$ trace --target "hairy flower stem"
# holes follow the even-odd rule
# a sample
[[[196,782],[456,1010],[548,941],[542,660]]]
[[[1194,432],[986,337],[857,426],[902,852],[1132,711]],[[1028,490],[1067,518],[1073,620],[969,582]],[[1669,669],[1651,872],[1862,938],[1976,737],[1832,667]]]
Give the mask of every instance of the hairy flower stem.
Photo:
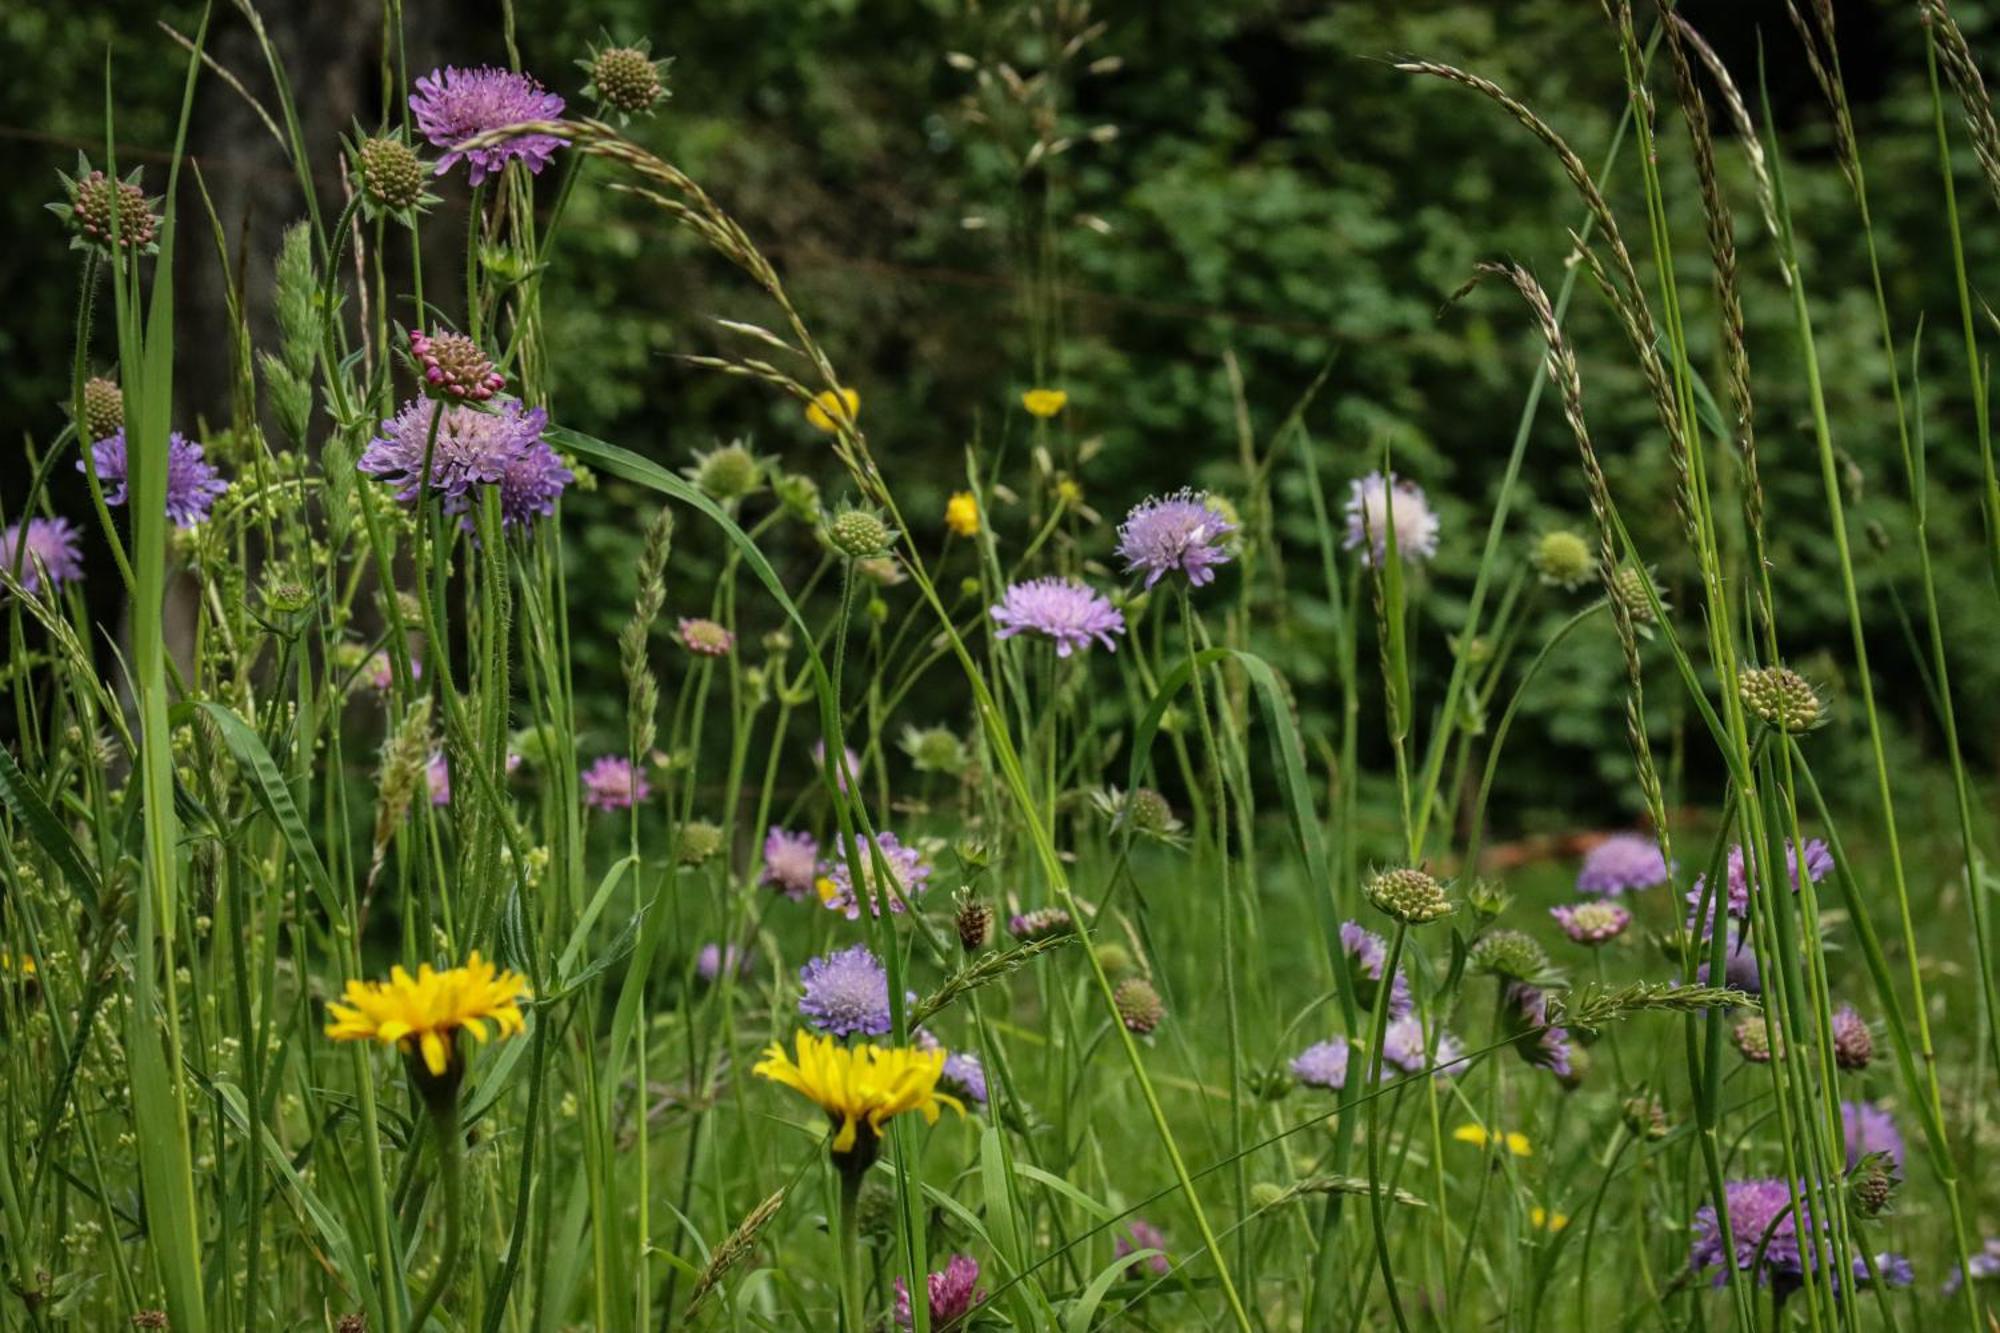
[[[835,1164],[839,1182],[837,1233],[842,1327],[845,1333],[861,1333],[865,1328],[863,1298],[863,1271],[859,1250],[859,1197],[866,1171],[850,1169],[838,1160]],[[923,1299],[920,1294],[912,1299]]]
[[[1388,1021],[1387,1012],[1408,929],[1408,922],[1397,920],[1376,992],[1370,1028],[1365,1085],[1379,1095],[1370,1095],[1367,1108],[1368,1176],[1373,1241],[1390,1308],[1398,1330],[1408,1330],[1408,1323],[1401,1304],[1389,1244],[1384,1184],[1381,1174],[1380,1085],[1383,1063],[1383,1044]]]
[[[436,1272],[414,1309],[408,1327],[416,1333],[421,1333],[434,1309],[457,1275],[463,1236],[464,1192],[463,1133],[460,1125],[457,1089],[430,1100],[431,1119],[438,1157],[438,1184],[441,1190],[445,1236]]]

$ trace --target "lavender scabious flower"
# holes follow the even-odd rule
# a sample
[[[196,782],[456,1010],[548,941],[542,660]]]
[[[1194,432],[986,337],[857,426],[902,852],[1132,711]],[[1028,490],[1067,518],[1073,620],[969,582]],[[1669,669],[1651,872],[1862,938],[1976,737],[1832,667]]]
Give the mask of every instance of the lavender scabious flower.
[[[805,991],[799,1002],[800,1012],[818,1029],[837,1036],[886,1034],[892,1026],[887,976],[884,966],[865,945],[857,944],[847,949],[812,959],[799,972]]]
[[[1121,1258],[1141,1250],[1158,1250],[1143,1261],[1135,1260],[1127,1269],[1128,1274],[1136,1274],[1142,1267],[1150,1269],[1157,1276],[1167,1276],[1172,1266],[1166,1252],[1168,1242],[1162,1230],[1143,1219],[1134,1218],[1125,1233],[1114,1241],[1114,1258]]]
[[[1381,982],[1387,959],[1387,943],[1381,935],[1367,929],[1358,922],[1349,919],[1341,925],[1339,933],[1342,948],[1352,962],[1356,977],[1359,1003],[1363,1009],[1372,1009],[1377,987]],[[1388,1007],[1389,1018],[1397,1019],[1412,1013],[1414,1005],[1409,983],[1400,968],[1392,979]]]
[[[1743,846],[1738,844],[1731,848],[1728,860],[1728,884],[1725,905],[1727,915],[1741,919],[1749,914],[1749,883]],[[1804,868],[1813,883],[1817,883],[1834,867],[1833,859],[1826,842],[1817,838],[1805,840],[1803,851]],[[1707,892],[1705,875],[1697,878],[1685,897],[1690,905],[1688,928],[1693,931],[1700,921],[1703,936],[1707,937],[1713,931],[1713,910],[1708,922],[1701,922],[1703,895]],[[1787,848],[1788,877],[1794,892],[1799,890],[1800,849],[1796,844]]]
[[[1569,1080],[1573,1074],[1570,1053],[1569,1034],[1564,1027],[1548,1025],[1548,1002],[1546,993],[1540,988],[1520,982],[1508,984],[1505,994],[1506,1005],[1512,1012],[1516,1030],[1515,1049],[1528,1064],[1551,1071],[1558,1079]]]
[[[1724,951],[1724,974],[1723,985],[1753,996],[1761,994],[1761,975],[1756,955],[1741,932],[1732,925],[1726,932]],[[1705,959],[1697,968],[1697,981],[1703,985],[1709,985],[1710,965]]]
[[[1378,470],[1352,482],[1350,498],[1344,510],[1348,529],[1343,544],[1346,549],[1360,549],[1363,563],[1371,567],[1386,557],[1391,527],[1398,556],[1405,561],[1422,562],[1435,554],[1440,524],[1421,487],[1390,472],[1386,479]]]
[[[1729,1181],[1725,1187],[1725,1201],[1735,1252],[1725,1254],[1722,1228],[1713,1203],[1699,1208],[1692,1223],[1695,1236],[1690,1252],[1690,1264],[1696,1271],[1718,1268],[1713,1285],[1724,1285],[1728,1268],[1754,1272],[1757,1284],[1797,1285],[1805,1274],[1806,1260],[1800,1245],[1799,1213],[1792,1207],[1792,1190],[1781,1177]],[[1801,1207],[1806,1202],[1801,1189]]]
[[[1969,1275],[1972,1281],[1986,1281],[2000,1276],[2000,1237],[1992,1237],[1987,1239],[1979,1251],[1971,1255],[1967,1267],[1954,1266],[1943,1285],[1943,1294],[1948,1295],[1955,1294]]]
[[[435,750],[427,762],[425,780],[432,806],[442,807],[450,804],[452,794],[449,764],[443,751]]]
[[[773,824],[768,831],[763,850],[764,866],[760,882],[795,900],[803,900],[812,893],[818,871],[818,843],[810,833],[791,833]]]
[[[1904,1141],[1892,1116],[1874,1102],[1843,1101],[1840,1105],[1847,1166],[1852,1169],[1866,1154],[1886,1153],[1899,1170],[1903,1167],[1905,1158]]]
[[[470,184],[476,186],[502,171],[509,160],[519,159],[530,173],[539,173],[567,140],[548,134],[522,134],[483,148],[461,149],[459,145],[486,132],[529,121],[554,119],[563,113],[565,101],[528,75],[492,67],[469,69],[445,67],[417,79],[409,102],[418,127],[433,146],[446,149],[435,166],[436,174],[443,174],[463,160],[468,166]]]
[[[833,865],[815,885],[826,908],[843,912],[851,921],[859,918],[861,901],[865,899],[872,914],[879,915],[878,893],[886,892],[892,913],[904,913],[909,901],[921,895],[928,887],[931,871],[916,849],[903,845],[894,833],[882,832],[858,844],[862,869],[861,892],[857,895],[854,871],[844,859]],[[876,872],[877,852],[888,882],[881,883]],[[871,841],[876,853],[868,850]]]
[[[477,486],[498,485],[504,524],[509,527],[528,527],[536,517],[551,515],[556,500],[574,476],[541,437],[548,418],[541,408],[525,409],[517,399],[500,400],[497,412],[462,406],[443,407],[418,398],[381,425],[381,434],[372,439],[356,464],[360,471],[398,486],[397,500],[414,505],[425,492],[425,457],[430,459],[429,488],[449,514],[465,514],[468,529]],[[434,440],[430,427],[438,421]]]
[[[1067,657],[1077,650],[1087,650],[1094,641],[1112,652],[1117,647],[1112,636],[1126,631],[1124,618],[1108,599],[1081,583],[1063,578],[1049,577],[1009,585],[1000,604],[990,608],[991,617],[1000,627],[996,637],[1005,639],[1028,631],[1054,640],[1058,657]]]
[[[9,571],[28,594],[38,594],[42,589],[42,579],[45,574],[52,587],[81,578],[83,569],[79,530],[68,519],[34,517],[23,523],[11,524],[0,535],[0,565]]]
[[[623,756],[605,755],[596,760],[580,775],[587,806],[606,811],[627,809],[651,797],[651,787],[645,775]]]
[[[1463,1063],[1465,1056],[1462,1044],[1447,1031],[1437,1030],[1434,1058],[1428,1054],[1427,1035],[1420,1019],[1412,1015],[1388,1023],[1382,1039],[1382,1057],[1385,1065],[1413,1075],[1433,1068],[1439,1077],[1445,1077],[1453,1066]]]
[[[927,1274],[927,1292],[930,1324],[933,1329],[945,1330],[961,1325],[976,1305],[985,1301],[986,1291],[977,1287],[980,1265],[966,1254],[953,1254],[943,1271]],[[895,1317],[900,1327],[915,1327],[911,1299],[905,1280],[899,1276],[894,1282],[897,1295]]]
[[[709,942],[698,952],[696,962],[696,973],[704,982],[713,983],[720,979],[725,969],[740,977],[748,971],[750,959],[741,953],[734,944],[724,945]]]
[[[1620,833],[1606,837],[1587,852],[1578,873],[1576,884],[1579,893],[1614,896],[1659,886],[1668,880],[1670,871],[1655,839],[1635,833]]]
[[[1153,588],[1169,571],[1184,571],[1190,584],[1199,587],[1214,581],[1214,567],[1232,559],[1225,542],[1238,528],[1210,495],[1185,489],[1170,495],[1148,499],[1130,510],[1119,530],[1117,553],[1125,560],[1127,573],[1145,572],[1145,587]]]
[[[1613,902],[1600,900],[1574,904],[1560,904],[1551,908],[1551,913],[1573,941],[1593,947],[1608,942],[1623,933],[1632,921],[1632,915],[1627,909]]]
[[[166,515],[178,528],[194,527],[208,518],[214,501],[228,491],[230,483],[221,479],[217,468],[205,460],[203,446],[175,432],[169,434],[167,462]],[[121,429],[91,445],[92,458],[108,505],[119,506],[128,501],[128,458],[125,432]],[[86,471],[84,460],[78,459],[77,470]]]
[[[816,768],[827,770],[837,790],[844,794],[848,792],[849,774],[859,779],[862,769],[861,759],[851,747],[843,747],[841,767],[829,769],[827,748],[824,739],[815,740],[812,749],[813,762]]]
[[[1347,1077],[1351,1053],[1349,1043],[1342,1038],[1317,1043],[1309,1047],[1290,1062],[1290,1069],[1302,1084],[1323,1089],[1337,1091],[1343,1088]]]
[[[968,1052],[956,1052],[948,1054],[940,1075],[940,1085],[957,1096],[982,1104],[988,1102],[988,1089],[985,1071],[977,1054]]]

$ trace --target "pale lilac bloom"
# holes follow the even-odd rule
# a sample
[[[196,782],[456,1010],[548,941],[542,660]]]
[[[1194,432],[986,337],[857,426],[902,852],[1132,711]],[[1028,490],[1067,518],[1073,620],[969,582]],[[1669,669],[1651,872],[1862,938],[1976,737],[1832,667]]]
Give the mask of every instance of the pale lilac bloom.
[[[1001,627],[995,636],[1004,639],[1026,632],[1050,638],[1055,644],[1058,657],[1067,657],[1077,650],[1087,650],[1094,642],[1113,652],[1117,646],[1112,636],[1125,632],[1124,618],[1107,598],[1077,581],[1052,576],[1009,585],[1000,604],[990,608],[991,618]]]
[[[809,961],[799,972],[804,989],[798,1008],[813,1026],[834,1036],[881,1035],[890,1031],[892,1023],[886,968],[865,945],[859,944]]]
[[[1724,1285],[1728,1268],[1754,1272],[1758,1284],[1796,1285],[1803,1280],[1807,1260],[1800,1244],[1799,1211],[1792,1207],[1792,1190],[1783,1178],[1763,1178],[1727,1182],[1725,1198],[1735,1252],[1725,1253],[1722,1230],[1714,1204],[1704,1205],[1694,1216],[1690,1263],[1696,1271],[1717,1268],[1714,1285]],[[1806,1190],[1799,1190],[1801,1209],[1807,1204]]]
[[[984,1104],[988,1101],[988,1085],[983,1065],[976,1053],[966,1052],[955,1052],[948,1054],[940,1076],[940,1085],[960,1098]]]
[[[1140,1250],[1160,1250],[1143,1261],[1135,1260],[1127,1269],[1128,1273],[1134,1273],[1143,1266],[1159,1276],[1167,1276],[1172,1266],[1166,1252],[1167,1239],[1161,1230],[1145,1220],[1134,1218],[1125,1233],[1114,1241],[1114,1258],[1126,1256]]]
[[[1232,559],[1226,541],[1238,529],[1207,494],[1185,489],[1170,495],[1148,499],[1132,509],[1120,527],[1117,552],[1125,561],[1128,574],[1144,571],[1146,588],[1154,587],[1165,574],[1177,570],[1184,572],[1190,584],[1199,587],[1214,581],[1214,567]]]
[[[849,774],[858,779],[861,773],[861,759],[851,747],[843,747],[843,763],[840,768],[829,770],[829,774],[837,790],[844,794],[848,791]],[[828,771],[828,752],[823,738],[814,742],[812,749],[812,756],[815,767]]]
[[[1351,1053],[1349,1043],[1342,1038],[1317,1043],[1309,1047],[1290,1062],[1291,1071],[1303,1085],[1335,1091],[1343,1088],[1348,1074]]]
[[[1865,1156],[1874,1153],[1886,1153],[1899,1170],[1904,1166],[1905,1156],[1904,1140],[1892,1116],[1877,1104],[1865,1101],[1842,1101],[1840,1105],[1847,1166],[1851,1169]]]
[[[203,446],[173,431],[168,440],[165,513],[178,528],[191,528],[208,519],[214,501],[229,490],[230,483],[221,479],[218,469],[205,460]],[[128,501],[128,456],[124,429],[89,446],[107,506],[122,506]],[[87,471],[84,460],[77,460],[78,471]]]
[[[367,660],[362,669],[362,674],[369,688],[379,693],[388,691],[394,680],[393,663],[387,650],[379,650]],[[423,674],[420,661],[412,655],[409,664],[412,681],[421,679]]]
[[[1387,941],[1380,935],[1367,929],[1357,921],[1349,920],[1340,927],[1339,936],[1342,947],[1353,963],[1360,1007],[1371,1010],[1387,959]],[[1413,1012],[1414,1003],[1407,977],[1399,968],[1392,980],[1387,1012],[1391,1018],[1401,1018]]]
[[[1420,563],[1434,555],[1438,544],[1439,521],[1421,487],[1392,473],[1386,478],[1378,471],[1351,482],[1351,496],[1345,508],[1347,527],[1344,548],[1361,550],[1362,563],[1372,566],[1386,557],[1391,527],[1399,559]]]
[[[978,1263],[967,1255],[953,1254],[942,1272],[927,1274],[927,1293],[930,1324],[933,1329],[946,1330],[962,1324],[974,1307],[985,1300],[986,1293],[977,1287],[980,1271]],[[898,1324],[906,1328],[914,1327],[914,1316],[910,1295],[904,1279],[898,1276],[894,1283],[897,1295],[895,1316]]]
[[[599,810],[610,811],[629,808],[649,798],[652,790],[645,774],[623,756],[605,754],[581,774],[586,804]]]
[[[764,865],[761,882],[795,900],[803,900],[813,892],[818,873],[818,843],[810,833],[790,833],[773,824],[768,831],[763,850]]]
[[[42,589],[42,579],[45,574],[52,587],[81,578],[83,571],[80,531],[68,519],[35,517],[26,521],[25,532],[22,523],[11,524],[0,535],[0,566],[8,569],[28,594],[38,594]]]
[[[2000,1276],[2000,1237],[1991,1237],[1986,1240],[1980,1250],[1970,1256],[1969,1273],[1972,1281],[1986,1281]],[[1966,1279],[1968,1269],[1955,1265],[1943,1285],[1943,1294],[1950,1295],[1956,1293]]]
[[[1617,833],[1604,838],[1586,853],[1578,873],[1576,884],[1578,892],[1592,895],[1616,896],[1662,885],[1669,879],[1669,871],[1656,839],[1636,833]]]
[[[1412,1014],[1389,1023],[1383,1035],[1382,1056],[1385,1064],[1405,1073],[1422,1073],[1427,1067],[1435,1069],[1439,1077],[1444,1077],[1453,1066],[1463,1063],[1465,1056],[1463,1045],[1447,1031],[1437,1031],[1434,1058],[1426,1060],[1426,1034],[1421,1021]]]
[[[1747,917],[1749,909],[1749,882],[1744,849],[1740,843],[1732,847],[1728,859],[1728,883],[1724,906],[1728,916],[1740,919]],[[1815,884],[1835,866],[1827,843],[1815,837],[1804,842],[1804,862],[1806,873]],[[1704,875],[1697,878],[1685,897],[1690,906],[1688,929],[1694,930],[1701,917],[1701,901],[1707,890]],[[1799,849],[1795,843],[1787,847],[1787,870],[1793,892],[1799,890]],[[1712,934],[1713,909],[1709,921],[1700,923],[1704,937]]]
[[[734,944],[724,945],[710,943],[703,946],[696,958],[696,973],[703,981],[713,983],[719,979],[726,968],[740,978],[748,971],[749,958],[741,953]]]
[[[1505,989],[1505,1002],[1513,1010],[1517,1027],[1514,1048],[1528,1064],[1548,1070],[1560,1079],[1569,1079],[1573,1073],[1570,1057],[1569,1034],[1564,1027],[1548,1025],[1547,996],[1541,988],[1514,981]]]
[[[539,173],[568,140],[542,133],[518,135],[489,146],[462,150],[458,146],[483,133],[519,123],[559,118],[564,109],[564,100],[527,75],[493,67],[470,69],[446,67],[418,78],[409,102],[419,128],[432,145],[449,150],[437,162],[435,172],[442,175],[461,160],[468,164],[469,183],[475,186],[500,172],[510,159],[519,159],[531,173]]]
[[[1753,996],[1761,994],[1761,975],[1756,955],[1743,934],[1732,924],[1726,932],[1724,946],[1724,974],[1723,985]],[[1702,961],[1697,970],[1697,981],[1704,985],[1709,984],[1710,970],[1707,954],[1710,940],[1704,940],[1701,946]]]
[[[449,765],[443,750],[434,750],[426,764],[426,784],[432,806],[442,807],[450,804],[452,793]]]
[[[528,527],[536,517],[548,516],[573,475],[542,437],[548,418],[541,408],[525,409],[517,399],[501,399],[493,411],[462,405],[442,406],[420,398],[407,403],[395,418],[386,419],[357,462],[358,470],[397,486],[397,499],[413,506],[425,492],[424,459],[430,458],[429,491],[439,499],[446,513],[464,515],[463,524],[469,531],[478,487],[498,485],[504,526]],[[433,417],[438,421],[434,440],[432,436]]]
[[[1608,942],[1623,933],[1632,921],[1632,914],[1622,906],[1607,900],[1598,900],[1575,904],[1559,904],[1549,910],[1573,942],[1594,946]]]
[[[833,864],[816,887],[826,908],[843,912],[851,920],[859,919],[861,903],[865,899],[872,914],[879,915],[878,895],[886,893],[892,913],[905,912],[908,901],[922,895],[928,887],[931,870],[917,850],[902,844],[893,832],[881,832],[872,840],[888,882],[883,884],[877,872],[876,855],[870,852],[870,839],[857,839],[862,872],[858,894],[856,877],[845,858]]]

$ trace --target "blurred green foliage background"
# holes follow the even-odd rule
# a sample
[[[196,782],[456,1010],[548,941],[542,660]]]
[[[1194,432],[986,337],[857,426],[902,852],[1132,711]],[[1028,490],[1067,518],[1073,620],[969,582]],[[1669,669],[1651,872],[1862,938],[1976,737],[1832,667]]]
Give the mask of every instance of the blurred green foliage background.
[[[1336,503],[1386,446],[1444,514],[1443,546],[1426,580],[1425,671],[1440,683],[1538,345],[1512,297],[1493,289],[1448,303],[1480,259],[1515,258],[1557,287],[1581,210],[1550,155],[1487,102],[1390,68],[1404,54],[1455,63],[1497,80],[1535,107],[1596,167],[1622,108],[1616,51],[1596,6],[1576,0],[1172,3],[1106,0],[1058,91],[1017,99],[999,66],[1030,80],[1050,65],[1047,6],[943,0],[894,5],[845,0],[597,0],[579,5],[523,2],[513,12],[522,64],[583,110],[576,59],[604,33],[673,57],[674,101],[631,133],[706,184],[764,245],[863,402],[871,438],[914,514],[938,515],[972,444],[1027,476],[1018,391],[1053,381],[1072,393],[1064,428],[1096,446],[1079,480],[1106,521],[1089,555],[1106,554],[1116,516],[1145,494],[1193,483],[1236,494],[1245,482],[1228,359],[1240,366],[1247,426],[1260,454],[1318,374],[1328,378],[1303,419]],[[42,210],[80,147],[102,158],[108,52],[121,165],[142,163],[159,189],[183,72],[180,53],[158,22],[192,33],[196,6],[118,3],[0,8],[0,46],[24,53],[0,89],[6,247],[0,255],[0,422],[42,441],[59,428],[76,294],[60,225]],[[731,436],[828,480],[790,403],[675,359],[717,344],[708,317],[769,318],[730,272],[588,175],[566,221],[545,297],[559,348],[557,418],[675,465]],[[1859,2],[1836,5],[1903,355],[1919,365],[1935,488],[1932,527],[1966,737],[1981,772],[1991,768],[2000,713],[2000,629],[1970,480],[1976,472],[1917,6]],[[1935,737],[1899,610],[1914,577],[1891,416],[1854,208],[1829,154],[1830,123],[1781,5],[1692,0],[1680,8],[1753,91],[1761,57],[1800,230],[1899,770],[1920,773]],[[1849,670],[1846,631],[1783,293],[1733,136],[1717,126],[1738,220],[1784,650],[1837,700],[1826,747],[1858,755],[1860,720],[1838,706]],[[1495,807],[1514,828],[1628,819],[1636,804],[1617,701],[1623,682],[1609,631],[1566,646],[1518,722]],[[182,247],[192,293],[239,259],[255,294],[299,194],[239,96],[209,77],[201,88],[194,145],[225,239]],[[1625,508],[1671,593],[1681,579],[1664,448],[1636,372],[1587,283],[1572,312],[1593,429]],[[338,197],[334,135],[381,116],[380,8],[345,0],[263,14],[295,77],[326,199]],[[1274,475],[1287,595],[1257,629],[1313,733],[1332,724],[1331,636],[1296,439]],[[613,643],[648,502],[612,484],[569,505],[571,558],[612,576],[578,582],[579,668],[596,724],[610,728],[620,701]],[[1697,365],[1718,379],[1700,216],[1683,132],[1663,67],[1654,81]],[[1536,532],[1587,521],[1571,438],[1545,405],[1506,550],[1516,564]],[[411,70],[507,59],[496,5],[411,5]],[[2000,230],[1947,106],[1975,286],[2000,263]],[[199,328],[182,336],[182,427],[224,414]],[[217,7],[211,49],[255,97],[271,93],[239,10]],[[1043,245],[1054,246],[1059,317],[1049,365],[1036,365],[1028,281]],[[465,191],[454,179],[426,228],[443,264],[462,251]],[[1638,250],[1645,230],[1629,156],[1607,182]],[[1662,659],[1653,720],[1672,753],[1682,718]],[[1982,55],[2000,30],[1992,5],[1954,6]],[[1578,604],[1575,596],[1543,592],[1531,645]],[[1707,799],[1715,774],[1690,744],[1684,795]],[[776,543],[796,574],[810,566],[810,537],[795,529]],[[1862,786],[1862,764],[1822,761],[1820,772]],[[56,500],[82,514],[81,481],[64,475]],[[1070,147],[1023,162],[1041,129]],[[699,543],[676,553],[682,579],[699,576]],[[26,478],[7,469],[0,493],[17,504]],[[92,591],[115,616],[115,589],[99,578]],[[207,225],[190,186],[182,218]]]

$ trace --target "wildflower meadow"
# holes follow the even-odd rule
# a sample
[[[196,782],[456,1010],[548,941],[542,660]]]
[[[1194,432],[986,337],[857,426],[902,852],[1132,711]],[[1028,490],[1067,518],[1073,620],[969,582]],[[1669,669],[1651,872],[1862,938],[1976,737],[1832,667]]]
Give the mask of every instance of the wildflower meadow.
[[[1524,2],[1514,37],[1503,5],[1148,6],[1000,0],[873,17],[874,5],[473,7],[232,2],[135,20],[0,14],[22,66],[82,71],[33,139],[60,167],[15,172],[4,342],[41,397],[12,396],[0,525],[0,1328],[541,1332],[675,1329],[2000,1330],[1999,907],[2000,494],[1988,402],[2000,229],[1999,23],[1971,0],[1749,5]],[[895,312],[873,268],[832,300],[807,237],[834,225],[902,237],[899,265],[950,287],[930,325]],[[878,178],[776,154],[747,127],[789,100],[889,162]],[[1170,356],[1122,319],[1195,321],[1203,336]],[[350,90],[343,128],[314,102],[333,70]],[[875,185],[908,176],[932,207],[902,208]]]

